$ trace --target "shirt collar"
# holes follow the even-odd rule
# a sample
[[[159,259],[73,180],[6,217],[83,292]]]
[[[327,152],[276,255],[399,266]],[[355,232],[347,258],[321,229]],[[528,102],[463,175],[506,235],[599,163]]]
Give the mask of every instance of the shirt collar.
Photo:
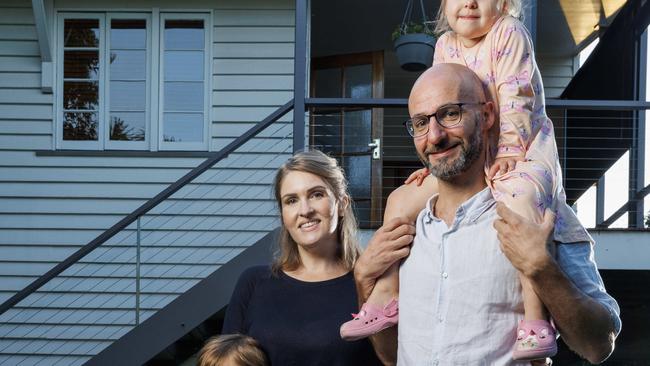
[[[478,192],[462,204],[459,207],[456,212],[456,218],[460,220],[467,217],[470,222],[475,222],[479,218],[493,206],[496,204],[496,203],[488,186],[482,190]],[[425,215],[429,224],[432,221],[440,221],[440,219],[434,216],[432,209],[433,208],[440,194],[436,193],[428,200],[425,209]]]

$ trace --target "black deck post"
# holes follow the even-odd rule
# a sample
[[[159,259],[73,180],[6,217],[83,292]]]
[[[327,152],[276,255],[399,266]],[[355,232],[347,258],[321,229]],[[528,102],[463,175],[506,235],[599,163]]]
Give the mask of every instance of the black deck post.
[[[635,111],[636,118],[633,122],[634,126],[633,131],[633,137],[629,155],[629,195],[628,199],[631,203],[628,216],[628,227],[633,228],[644,228],[644,199],[634,200],[638,193],[644,188],[645,146],[645,127],[646,120],[645,118],[646,110]],[[636,100],[641,101],[646,101],[647,55],[647,42],[648,32],[646,31],[640,35],[636,41],[636,66],[635,71],[636,75],[635,79],[636,83]]]
[[[306,83],[306,67],[308,58],[307,41],[307,22],[308,8],[307,4],[308,0],[296,0],[295,5],[295,35],[294,58],[294,94],[293,129],[293,153],[303,149],[305,145],[305,105]]]

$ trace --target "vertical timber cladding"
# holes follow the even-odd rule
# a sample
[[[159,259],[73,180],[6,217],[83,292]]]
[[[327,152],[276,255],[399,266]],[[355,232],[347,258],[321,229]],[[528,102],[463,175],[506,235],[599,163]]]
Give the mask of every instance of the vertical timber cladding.
[[[5,300],[204,160],[203,156],[189,157],[169,151],[158,155],[154,151],[132,154],[98,150],[93,152],[57,151],[55,145],[56,126],[54,112],[57,95],[41,93],[41,63],[31,0],[7,0],[0,5],[0,223],[0,302]],[[262,236],[277,224],[276,212],[269,186],[272,173],[291,153],[291,118],[289,114],[240,148],[227,159],[197,179],[200,183],[178,193],[175,198],[193,191],[192,199],[171,201],[184,209],[182,218],[166,216],[165,220],[143,221],[141,321]],[[53,38],[53,53],[57,54],[57,12],[100,13],[156,13],[187,13],[209,14],[210,66],[206,81],[210,87],[209,150],[217,151],[293,97],[294,2],[290,0],[241,0],[193,1],[190,8],[173,0],[120,2],[119,9],[108,0],[89,3],[79,0],[62,0],[47,9],[47,25]],[[60,290],[72,288],[113,293],[102,303],[96,294],[80,290],[77,301],[47,291],[33,309],[33,333],[20,323],[0,328],[0,338],[13,337],[11,341],[0,339],[0,363],[26,358],[35,363],[49,364],[57,360],[66,364],[79,364],[130,329],[134,319],[133,301],[132,242],[123,243],[117,238],[103,247],[103,257],[97,253],[76,275],[55,279]],[[61,327],[61,321],[80,311],[45,309],[45,305],[55,299],[87,310],[87,316],[78,324]],[[120,265],[111,259],[126,258]],[[110,309],[98,309],[110,303]],[[42,334],[38,340],[30,334]],[[133,233],[130,229],[121,238]]]

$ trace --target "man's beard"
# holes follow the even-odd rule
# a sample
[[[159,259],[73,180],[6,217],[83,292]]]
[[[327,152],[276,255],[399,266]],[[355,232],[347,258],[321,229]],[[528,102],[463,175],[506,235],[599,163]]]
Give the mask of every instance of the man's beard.
[[[463,144],[460,145],[461,151],[459,157],[452,161],[453,157],[446,157],[439,159],[433,163],[427,158],[428,154],[434,153],[439,151],[443,151],[449,147],[450,143],[448,138],[430,149],[426,149],[423,156],[418,152],[423,163],[430,171],[432,175],[444,181],[449,181],[461,173],[467,171],[478,158],[483,151],[484,146],[481,137],[481,129],[477,125],[469,140],[467,146]]]

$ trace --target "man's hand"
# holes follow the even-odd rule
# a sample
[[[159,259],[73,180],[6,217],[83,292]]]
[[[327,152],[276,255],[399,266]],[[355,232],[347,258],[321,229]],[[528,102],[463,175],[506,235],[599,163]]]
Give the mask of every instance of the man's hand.
[[[496,158],[493,164],[488,171],[487,178],[490,179],[494,178],[497,174],[501,175],[514,170],[518,161],[525,161],[525,159],[522,155],[521,157],[514,156],[512,157],[508,157]]]
[[[539,225],[519,215],[510,209],[500,201],[497,205],[497,213],[500,218],[496,220],[493,225],[497,232],[497,236],[500,242],[500,246],[502,251],[517,270],[527,277],[534,275],[542,268],[554,257],[554,247],[548,244],[549,235],[553,232],[555,216],[551,210],[547,209],[544,216],[543,223]]]
[[[365,301],[368,297],[374,287],[376,281],[391,265],[404,258],[410,253],[410,245],[413,240],[415,233],[415,226],[405,218],[396,218],[389,221],[377,230],[371,239],[366,249],[359,258],[356,263],[354,271],[360,297]]]

